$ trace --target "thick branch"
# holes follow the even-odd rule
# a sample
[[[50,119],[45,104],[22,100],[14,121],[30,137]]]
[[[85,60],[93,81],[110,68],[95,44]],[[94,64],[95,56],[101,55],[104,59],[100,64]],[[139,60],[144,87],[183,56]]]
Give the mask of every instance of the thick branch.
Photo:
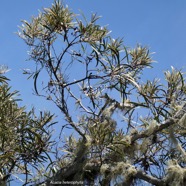
[[[177,120],[173,119],[169,119],[167,120],[162,124],[158,126],[154,129],[153,134],[154,134],[158,133],[158,132],[163,130],[164,129],[168,128],[170,126],[175,124]],[[152,135],[151,133],[150,135],[147,131],[148,129],[146,130],[141,133],[133,135],[131,139],[131,143],[133,143],[137,140],[142,138],[146,138]]]
[[[186,103],[185,103],[182,108],[182,109],[177,112],[174,117],[166,120],[161,124],[157,126],[156,127],[153,132],[153,134],[155,134],[175,124],[176,122],[177,124],[182,117],[183,117],[186,112]],[[152,132],[150,135],[147,131],[148,129],[138,134],[134,134],[136,135],[132,136],[131,141],[131,143],[133,143],[137,140],[139,139],[148,137],[152,135]]]
[[[83,139],[82,144],[82,145],[79,149],[79,150],[76,155],[76,157],[72,163],[66,167],[62,168],[51,178],[45,181],[46,185],[50,186],[51,181],[78,181],[76,175],[76,180],[73,180],[73,179],[77,173],[78,177],[79,175],[79,179],[81,179],[80,175],[83,171],[83,168],[85,164],[85,155],[87,151],[86,140]],[[82,181],[84,180],[79,180]]]
[[[146,174],[140,170],[138,170],[136,176],[135,174],[135,178],[141,179],[142,180],[147,181],[147,182],[157,186],[165,186],[166,184],[164,181],[164,180],[153,177],[147,174]]]

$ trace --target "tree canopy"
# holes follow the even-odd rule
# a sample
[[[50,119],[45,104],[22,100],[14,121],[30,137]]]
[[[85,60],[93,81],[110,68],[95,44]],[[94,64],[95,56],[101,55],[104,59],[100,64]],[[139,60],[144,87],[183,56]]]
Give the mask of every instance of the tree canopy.
[[[186,109],[186,84],[184,74],[181,69],[176,69],[172,66],[170,70],[164,72],[164,80],[156,79],[150,80],[143,74],[147,67],[149,74],[153,67],[152,55],[147,47],[138,44],[135,48],[127,47],[121,38],[113,39],[107,27],[99,24],[100,17],[93,13],[89,20],[83,13],[75,14],[63,3],[59,1],[55,1],[50,8],[45,8],[29,21],[24,21],[18,34],[25,42],[29,49],[29,61],[35,64],[32,70],[24,70],[24,74],[33,79],[35,94],[52,102],[61,113],[60,119],[61,131],[73,131],[65,140],[61,133],[55,134],[48,131],[51,124],[53,115],[46,113],[41,113],[39,117],[35,117],[34,110],[28,113],[17,105],[6,83],[1,84],[1,123],[3,130],[0,134],[1,142],[2,178],[6,181],[14,174],[25,174],[25,184],[36,183],[49,185],[53,183],[64,183],[68,181],[72,185],[77,181],[89,185],[142,185],[146,183],[154,185],[185,185],[186,179],[185,159]],[[59,140],[52,144],[51,135],[56,135]],[[33,166],[37,171],[32,173],[27,170]],[[7,104],[7,109],[2,104]],[[37,172],[37,176],[32,176]]]
[[[49,155],[48,156],[49,149],[52,144],[50,130],[50,126],[55,123],[51,121],[53,117],[49,112],[40,112],[39,116],[36,115],[34,107],[31,111],[26,112],[26,107],[20,107],[18,102],[22,101],[18,97],[18,91],[11,91],[11,87],[7,83],[8,79],[1,73],[0,78],[0,140],[0,185],[5,185],[13,179],[18,179],[21,174],[26,175],[26,182],[29,183],[30,181],[27,176],[31,174],[30,168],[37,170],[35,171],[41,171],[39,170],[47,160]],[[5,66],[1,66],[1,72],[5,72],[7,70]]]

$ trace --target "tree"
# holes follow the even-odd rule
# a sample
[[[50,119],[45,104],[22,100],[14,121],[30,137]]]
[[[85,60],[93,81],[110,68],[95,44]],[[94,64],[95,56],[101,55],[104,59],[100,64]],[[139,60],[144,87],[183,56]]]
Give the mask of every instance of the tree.
[[[6,185],[16,178],[20,180],[24,183],[19,177],[22,174],[26,176],[25,180],[26,184],[30,182],[30,175],[33,174],[32,171],[39,173],[44,165],[44,163],[48,161],[48,153],[50,148],[52,144],[50,130],[50,126],[55,123],[52,121],[53,116],[48,112],[40,112],[39,117],[36,116],[34,108],[31,111],[27,112],[25,107],[19,107],[17,102],[21,100],[15,97],[19,96],[17,91],[11,91],[11,87],[9,87],[7,82],[8,80],[5,76],[1,75],[8,69],[4,66],[1,66],[0,73],[0,124],[0,185]]]
[[[20,29],[19,35],[25,42],[29,48],[29,59],[35,63],[36,68],[32,71],[25,70],[24,73],[34,80],[35,94],[53,102],[61,112],[64,122],[61,126],[61,130],[70,127],[73,131],[64,144],[60,146],[64,153],[58,154],[60,150],[56,149],[55,169],[51,167],[53,172],[45,179],[44,183],[72,181],[82,181],[87,184],[114,185],[141,185],[145,182],[155,185],[185,185],[186,179],[185,158],[186,104],[186,85],[183,71],[173,68],[164,73],[165,79],[163,84],[159,79],[147,80],[143,73],[145,68],[152,68],[153,61],[147,47],[138,45],[134,48],[126,47],[122,39],[113,39],[109,33],[108,27],[103,27],[98,24],[99,16],[93,13],[88,21],[86,16],[74,14],[69,8],[59,1],[55,1],[51,8],[46,8],[30,21],[23,21],[23,25]]]

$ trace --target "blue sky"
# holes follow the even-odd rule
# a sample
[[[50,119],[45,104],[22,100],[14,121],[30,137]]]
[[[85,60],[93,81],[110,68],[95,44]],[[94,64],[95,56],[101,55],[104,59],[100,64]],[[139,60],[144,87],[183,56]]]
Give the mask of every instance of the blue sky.
[[[179,68],[185,67],[186,72],[186,1],[164,0],[102,0],[66,0],[65,2],[76,14],[80,8],[86,16],[90,16],[92,11],[102,16],[99,24],[108,25],[109,30],[112,30],[112,36],[115,38],[120,37],[124,37],[125,45],[133,47],[138,43],[148,46],[151,52],[155,52],[153,59],[158,62],[154,64],[154,69],[150,70],[149,77],[158,77],[163,78],[163,71],[168,69],[172,66]],[[3,1],[1,1],[0,12],[0,43],[1,47],[0,54],[0,64],[5,64],[12,70],[7,73],[7,76],[11,79],[10,83],[13,89],[19,90],[23,101],[22,105],[26,105],[29,109],[32,105],[41,110],[48,109],[57,113],[54,106],[50,103],[43,100],[32,95],[33,84],[31,80],[26,80],[26,76],[22,75],[21,69],[29,67],[29,62],[24,62],[28,58],[27,53],[27,48],[23,41],[14,33],[18,31],[18,26],[21,25],[21,20],[29,20],[32,15],[37,15],[38,11],[45,7],[49,7],[54,0],[25,0],[7,1]]]

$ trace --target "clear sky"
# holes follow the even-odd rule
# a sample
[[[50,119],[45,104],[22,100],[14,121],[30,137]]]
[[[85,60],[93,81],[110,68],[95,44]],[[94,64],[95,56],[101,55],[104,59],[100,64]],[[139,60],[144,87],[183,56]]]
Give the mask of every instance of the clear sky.
[[[102,16],[100,23],[103,25],[108,25],[108,27],[112,32],[113,38],[124,37],[124,39],[126,46],[134,46],[138,43],[149,46],[151,52],[157,52],[153,55],[153,59],[159,63],[154,63],[154,69],[150,71],[149,77],[159,77],[163,78],[163,70],[167,70],[172,66],[179,68],[185,67],[186,72],[186,1],[182,0],[101,0],[65,0],[65,2],[74,12],[78,13],[79,8],[88,16],[93,12]],[[0,64],[5,64],[12,70],[7,73],[7,75],[11,80],[12,88],[20,91],[23,101],[22,105],[27,105],[27,107],[34,106],[38,109],[50,109],[54,111],[53,106],[32,95],[32,90],[33,86],[32,81],[27,81],[26,76],[22,75],[21,69],[28,68],[30,62],[24,62],[28,58],[27,53],[27,48],[23,41],[15,34],[21,24],[21,20],[29,20],[32,15],[37,15],[38,11],[45,7],[49,7],[54,0],[2,0],[0,3],[0,44],[1,48],[0,53]]]

